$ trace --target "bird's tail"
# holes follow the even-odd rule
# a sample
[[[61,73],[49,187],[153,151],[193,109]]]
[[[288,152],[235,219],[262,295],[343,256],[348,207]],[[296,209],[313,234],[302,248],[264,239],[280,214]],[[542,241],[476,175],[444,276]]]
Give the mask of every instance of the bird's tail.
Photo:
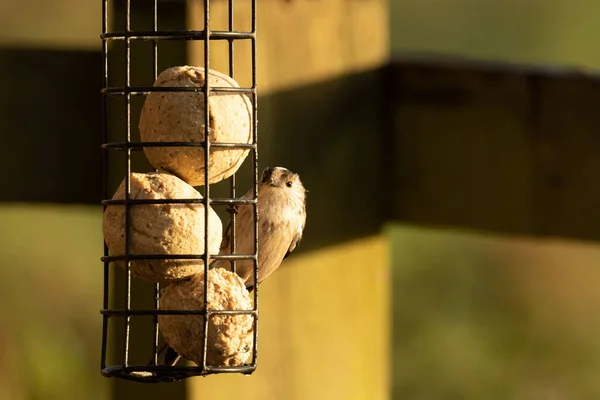
[[[165,343],[159,351],[158,356],[157,365],[162,366],[173,366],[177,364],[181,357],[172,347]]]

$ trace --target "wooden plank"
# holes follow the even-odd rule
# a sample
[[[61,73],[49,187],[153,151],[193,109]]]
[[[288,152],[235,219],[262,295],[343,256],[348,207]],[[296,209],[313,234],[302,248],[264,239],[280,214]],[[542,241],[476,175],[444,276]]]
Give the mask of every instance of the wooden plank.
[[[541,234],[595,240],[600,239],[600,188],[598,176],[600,169],[600,81],[581,79],[541,79],[541,110],[540,133],[536,141],[537,157],[539,168],[539,184],[536,188],[536,232]]]
[[[394,143],[394,169],[393,218],[411,223],[438,226],[452,226],[501,232],[559,236],[595,240],[600,238],[598,227],[600,216],[596,206],[600,197],[595,175],[600,165],[600,148],[597,137],[600,124],[597,120],[600,82],[595,76],[587,76],[578,72],[516,66],[454,62],[420,61],[412,59],[397,62],[387,74],[393,78],[393,89],[387,93],[393,106],[393,133],[389,134],[389,140]]]
[[[533,228],[533,194],[531,188],[534,172],[529,131],[529,93],[527,80],[524,76],[458,68],[443,68],[432,66],[401,65],[394,67],[395,106],[393,111],[396,185],[392,185],[396,207],[394,217],[411,223],[458,226],[525,232]]]
[[[12,201],[98,204],[101,199],[101,123],[100,98],[101,56],[99,51],[32,49],[0,49],[0,75],[11,78],[3,81],[3,94],[0,98],[0,130],[3,141],[3,150],[0,159],[0,169],[10,171],[3,180],[4,187],[11,190],[0,190],[0,201]]]

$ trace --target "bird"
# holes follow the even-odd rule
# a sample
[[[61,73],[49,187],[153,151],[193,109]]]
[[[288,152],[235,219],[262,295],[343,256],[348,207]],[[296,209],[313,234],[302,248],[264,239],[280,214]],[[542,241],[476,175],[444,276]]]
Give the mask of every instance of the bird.
[[[267,167],[262,171],[258,186],[257,206],[258,212],[258,275],[255,282],[259,284],[275,272],[283,261],[297,248],[301,241],[306,222],[306,190],[301,181],[299,175],[283,167]],[[237,215],[235,220],[236,254],[254,254],[254,207],[251,203],[235,205],[233,212]],[[254,289],[254,262],[250,259],[245,260],[237,260],[235,271],[244,281],[249,292]],[[159,352],[158,365],[175,365],[180,358],[179,354],[166,343]],[[230,244],[232,219],[231,218],[224,232],[219,255],[232,255],[232,248]],[[220,259],[214,261],[208,268],[222,268],[233,270],[231,260]],[[243,195],[242,199],[253,199],[255,190],[251,189]]]
[[[257,283],[260,283],[270,276],[291,253],[297,248],[301,241],[306,220],[306,190],[303,185],[298,174],[294,173],[283,167],[268,167],[263,170],[259,181],[257,206],[258,210],[258,272]],[[236,254],[254,254],[254,212],[252,204],[242,204],[235,207],[236,219]],[[254,265],[253,260],[238,260],[236,264],[236,273],[244,280],[249,291],[252,291],[254,282]],[[220,255],[226,255],[231,254],[230,238],[232,220],[231,219],[224,233],[220,249]],[[231,261],[223,259],[219,259],[211,266],[231,269]],[[251,200],[254,196],[252,188],[242,198]]]

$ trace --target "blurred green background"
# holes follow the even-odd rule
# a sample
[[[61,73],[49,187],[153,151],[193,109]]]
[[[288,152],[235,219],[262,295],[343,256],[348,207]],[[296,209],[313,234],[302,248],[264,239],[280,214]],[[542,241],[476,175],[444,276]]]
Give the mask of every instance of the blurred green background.
[[[600,395],[600,385],[596,379],[600,366],[600,346],[597,340],[600,329],[600,323],[596,317],[600,307],[600,294],[598,290],[600,249],[597,245],[561,240],[540,240],[524,237],[503,237],[475,232],[444,231],[393,225],[386,230],[392,242],[394,312],[394,349],[393,388],[394,398],[405,399],[594,399]]]
[[[102,304],[102,269],[97,255],[102,254],[102,236],[100,228],[101,208],[96,206],[4,204],[0,208],[0,223],[3,228],[1,241],[0,262],[4,276],[0,284],[0,308],[3,318],[0,326],[1,348],[0,399],[108,399],[108,382],[99,374],[101,333],[101,321],[99,310]]]
[[[389,245],[392,274],[392,327],[389,398],[418,400],[457,399],[589,400],[600,398],[600,356],[598,312],[600,308],[600,246],[593,240],[584,242],[575,238],[541,238],[527,232],[518,235],[443,226],[431,227],[372,219]],[[0,308],[3,318],[0,330],[0,399],[111,399],[111,381],[99,376],[102,290],[100,206],[11,199],[13,184],[6,184],[0,207],[0,264],[5,276],[0,282]],[[600,54],[595,43],[600,34],[600,5],[597,1],[519,0],[368,0],[383,5],[389,11],[387,23],[372,21],[389,36],[388,55],[392,61],[409,53],[439,54],[483,60],[568,66],[586,70],[600,69]],[[3,53],[16,48],[57,47],[99,53],[100,1],[91,8],[64,0],[64,7],[39,8],[36,1],[14,2],[0,1],[0,43]],[[27,171],[29,191],[41,185],[66,186],[73,181],[35,179],[42,169],[51,169],[67,157],[56,147],[31,163],[24,149],[22,158],[14,162],[14,147],[4,146],[1,157],[12,161],[1,165],[6,172]],[[3,91],[0,135],[8,142],[19,131],[9,104],[18,95]],[[319,219],[312,221],[317,239],[308,243],[308,250],[331,244],[334,233],[319,234]],[[285,10],[290,19],[311,8],[309,0],[292,0]],[[0,54],[0,76],[3,84],[10,85],[12,65]],[[356,182],[346,182],[335,194],[357,192]],[[35,113],[25,108],[17,110],[19,121],[35,118]],[[451,188],[434,193],[441,203],[453,196]],[[75,182],[82,187],[99,187],[100,182],[80,178]],[[305,165],[292,150],[281,161]],[[273,135],[269,127],[279,126],[266,116],[265,141]],[[326,190],[330,182],[318,182],[317,170],[311,176],[315,186]],[[590,142],[592,157],[597,161],[600,156],[598,142]],[[500,157],[510,166],[513,154],[510,149]],[[338,158],[356,163],[357,155],[341,154]],[[78,21],[76,32],[64,30],[72,21]],[[295,57],[292,46],[278,57]],[[600,232],[594,229],[587,238],[600,240]],[[51,87],[52,75],[38,81]],[[381,196],[394,189],[381,184]],[[577,208],[577,197],[563,206]],[[64,121],[46,128],[55,133]],[[48,135],[40,129],[33,131],[33,137]],[[353,115],[347,114],[347,125],[354,125]],[[45,66],[33,65],[42,75]],[[97,129],[101,121],[89,121]],[[85,136],[85,124],[77,131]],[[258,18],[270,19],[266,12]]]
[[[391,18],[391,53],[403,52],[438,53],[456,56],[467,56],[480,59],[535,64],[550,64],[597,70],[600,66],[600,52],[593,47],[594,40],[598,35],[598,18],[600,11],[598,2],[594,0],[576,0],[569,2],[557,0],[423,0],[390,0]]]

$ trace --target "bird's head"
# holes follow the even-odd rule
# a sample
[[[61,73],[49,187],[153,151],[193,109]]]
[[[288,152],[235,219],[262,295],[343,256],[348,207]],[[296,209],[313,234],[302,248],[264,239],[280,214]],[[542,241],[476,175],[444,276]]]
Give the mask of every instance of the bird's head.
[[[289,196],[298,198],[304,200],[306,190],[303,185],[298,174],[290,171],[288,169],[281,167],[267,167],[262,172],[259,185],[262,190],[267,189],[286,191]]]

